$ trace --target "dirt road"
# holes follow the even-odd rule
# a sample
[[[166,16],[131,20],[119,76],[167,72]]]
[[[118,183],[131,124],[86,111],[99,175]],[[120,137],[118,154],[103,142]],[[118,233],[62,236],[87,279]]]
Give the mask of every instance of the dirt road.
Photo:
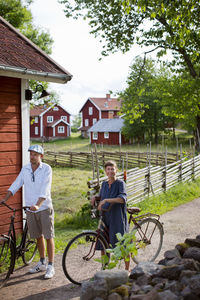
[[[71,284],[65,277],[63,272],[61,262],[62,258],[61,254],[56,256],[55,265],[56,273],[55,277],[50,280],[43,280],[43,273],[33,274],[28,274],[28,270],[30,267],[21,268],[15,271],[12,275],[6,286],[0,290],[0,299],[3,300],[77,300],[80,296],[80,287]],[[162,249],[157,261],[163,258],[163,254],[166,250],[173,249],[176,244],[184,241],[188,237],[194,237],[200,233],[200,197],[191,202],[178,207],[172,211],[162,215],[161,220],[164,224],[164,241]]]

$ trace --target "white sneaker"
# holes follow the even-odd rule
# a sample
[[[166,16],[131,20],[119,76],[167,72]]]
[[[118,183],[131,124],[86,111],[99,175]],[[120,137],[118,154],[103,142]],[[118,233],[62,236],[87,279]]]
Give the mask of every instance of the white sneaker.
[[[54,276],[55,272],[54,266],[52,265],[48,265],[45,276],[43,277],[46,279],[50,279]]]
[[[46,271],[47,267],[46,264],[42,264],[42,263],[40,260],[33,268],[29,269],[29,273],[33,273],[32,274],[42,271]]]

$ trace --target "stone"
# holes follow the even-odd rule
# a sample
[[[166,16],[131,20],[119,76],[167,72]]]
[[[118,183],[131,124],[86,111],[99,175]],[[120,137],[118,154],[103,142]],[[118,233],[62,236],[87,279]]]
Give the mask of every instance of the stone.
[[[169,290],[164,291],[157,294],[159,294],[161,300],[176,300],[180,299],[180,298]]]
[[[107,300],[122,300],[122,297],[117,293],[112,293],[108,296]]]
[[[119,286],[128,282],[128,272],[124,270],[103,270],[105,271],[100,271],[95,274],[94,279],[95,280],[105,280],[107,284],[108,290],[111,290]]]
[[[167,259],[171,259],[170,260],[174,258],[181,258],[181,256],[178,250],[175,248],[176,249],[169,250],[164,253],[164,257]]]
[[[199,296],[200,298],[200,274],[198,274],[196,275],[191,277],[190,279],[189,286],[192,291],[194,294]]]
[[[149,284],[151,282],[151,278],[149,274],[143,274],[143,275],[137,278],[136,283],[140,286]]]
[[[194,239],[188,238],[185,240],[185,244],[186,243],[191,247],[196,247],[200,248],[200,239]]]
[[[182,265],[173,265],[171,266],[167,266],[165,267],[161,270],[160,271],[157,275],[158,276],[172,280],[178,280],[182,270],[183,270],[184,266]]]
[[[82,283],[81,291],[80,300],[92,300],[96,298],[94,297],[99,297],[103,299],[107,299],[108,292],[107,285],[106,281],[103,279],[99,280],[97,280],[89,281]]]
[[[185,252],[183,256],[183,258],[192,258],[197,261],[200,262],[200,248],[196,247],[189,247]]]
[[[123,285],[119,286],[112,290],[111,292],[120,294],[122,297],[128,296],[129,294],[130,287],[127,285]]]
[[[181,244],[177,244],[175,247],[179,252],[182,257],[183,255],[186,250],[187,248],[188,250],[189,245],[185,243],[179,243]]]
[[[145,274],[151,276],[151,275],[155,275],[158,271],[162,269],[164,267],[161,265],[159,265],[153,262],[141,262],[134,268],[133,268],[129,277],[132,279],[136,279],[141,276]]]

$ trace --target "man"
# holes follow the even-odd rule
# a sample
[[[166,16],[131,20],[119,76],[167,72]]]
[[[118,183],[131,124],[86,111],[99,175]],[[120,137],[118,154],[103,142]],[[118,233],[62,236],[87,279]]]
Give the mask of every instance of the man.
[[[30,236],[37,239],[37,244],[40,256],[40,260],[35,267],[29,270],[30,273],[34,273],[42,271],[46,271],[44,278],[49,279],[53,277],[55,273],[53,262],[54,262],[54,214],[51,196],[52,168],[49,165],[42,162],[42,159],[44,152],[43,148],[39,145],[31,145],[28,150],[30,153],[30,163],[22,168],[21,171],[16,179],[10,187],[6,195],[2,201],[5,202],[13,195],[24,185],[25,205],[31,207],[27,212],[27,219]],[[46,265],[45,254],[45,238],[47,243],[48,265]]]

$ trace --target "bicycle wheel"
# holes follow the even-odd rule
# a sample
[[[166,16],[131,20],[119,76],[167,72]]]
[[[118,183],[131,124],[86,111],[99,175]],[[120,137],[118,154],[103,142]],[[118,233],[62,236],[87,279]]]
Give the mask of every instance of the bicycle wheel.
[[[68,244],[63,254],[62,261],[62,265],[64,273],[66,276],[72,283],[80,285],[84,281],[88,280],[94,276],[97,271],[102,270],[103,266],[101,262],[96,261],[96,259],[101,259],[101,250],[96,250],[96,248],[101,249],[105,252],[108,247],[106,240],[101,236],[95,232],[84,232],[78,235],[71,240]]]
[[[27,265],[31,263],[35,256],[37,249],[37,244],[36,239],[31,239],[29,234],[27,225],[25,225],[25,227],[23,235],[25,237],[23,237],[25,241],[23,246],[22,253],[22,259],[25,265]]]
[[[132,257],[135,263],[150,261],[150,262],[154,261],[160,252],[162,246],[163,240],[163,230],[162,226],[158,220],[151,218],[146,218],[137,223],[139,224],[132,229],[133,232],[135,229],[136,242],[136,246],[138,251],[137,256]]]
[[[13,242],[11,242],[8,238],[0,237],[0,289],[4,285],[10,276],[14,268],[15,262],[15,252]]]

